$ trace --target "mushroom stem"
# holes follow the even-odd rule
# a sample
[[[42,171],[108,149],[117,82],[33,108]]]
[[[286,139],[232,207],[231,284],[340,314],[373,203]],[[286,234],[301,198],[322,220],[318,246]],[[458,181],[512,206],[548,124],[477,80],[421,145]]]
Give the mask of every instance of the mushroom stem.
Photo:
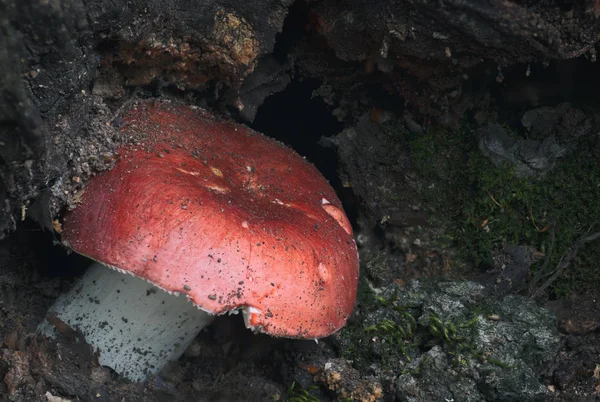
[[[133,381],[143,381],[150,375],[158,373],[167,362],[178,359],[200,330],[211,322],[214,317],[196,307],[184,297],[168,293],[142,279],[107,268],[99,263],[94,263],[70,291],[61,295],[50,309],[48,313],[82,333],[89,345],[99,352],[99,363],[111,368],[121,375]],[[51,337],[56,337],[56,328],[46,320],[37,329],[42,334]]]

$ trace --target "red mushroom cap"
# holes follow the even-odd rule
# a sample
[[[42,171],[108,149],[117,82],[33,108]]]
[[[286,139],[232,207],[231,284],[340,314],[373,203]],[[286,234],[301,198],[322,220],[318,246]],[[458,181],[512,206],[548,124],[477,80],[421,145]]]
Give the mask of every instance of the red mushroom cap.
[[[334,191],[316,168],[283,144],[235,123],[222,121],[200,109],[176,103],[163,101],[141,103],[124,114],[123,134],[140,139],[139,145],[127,145],[120,148],[120,158],[115,167],[91,179],[84,191],[79,205],[65,216],[62,235],[65,242],[76,252],[149,281],[167,291],[183,293],[200,308],[208,312],[218,314],[246,308],[248,325],[270,335],[300,338],[317,338],[329,335],[344,325],[355,304],[359,268],[358,255],[350,224]]]

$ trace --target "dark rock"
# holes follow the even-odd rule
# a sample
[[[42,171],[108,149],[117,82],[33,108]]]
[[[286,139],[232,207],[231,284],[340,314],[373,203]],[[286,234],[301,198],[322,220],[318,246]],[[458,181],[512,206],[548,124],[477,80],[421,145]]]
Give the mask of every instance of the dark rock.
[[[371,121],[369,115],[363,115],[356,126],[348,128],[338,135],[330,139],[324,139],[325,142],[336,147],[341,167],[342,181],[350,183],[355,194],[362,202],[367,215],[368,226],[373,226],[377,223],[389,220],[392,216],[395,222],[404,222],[417,214],[412,208],[415,196],[415,189],[419,185],[411,174],[412,166],[406,136],[407,129],[398,120],[379,125]]]
[[[507,132],[501,125],[493,123],[486,126],[479,131],[480,138],[479,145],[481,151],[495,166],[509,165],[514,166],[515,174],[520,177],[530,176],[547,173],[554,167],[558,158],[565,155],[567,150],[556,142],[555,137],[551,135],[542,140],[522,139],[510,136]]]
[[[430,401],[445,401],[458,400],[467,402],[475,402],[484,400],[483,396],[477,389],[477,384],[473,378],[462,376],[454,369],[448,359],[447,355],[440,346],[435,346],[431,349],[422,355],[420,368],[425,376],[414,376],[410,374],[403,374],[399,376],[396,383],[397,391],[396,396],[398,400],[403,402]]]
[[[395,308],[419,306],[418,321],[420,326],[430,329],[435,319],[442,323],[449,335],[445,340],[412,360],[398,378],[396,397],[404,401],[425,401],[450,399],[461,400],[508,400],[531,401],[546,400],[548,392],[540,380],[557,353],[560,344],[553,315],[526,298],[518,296],[508,296],[501,300],[488,296],[483,286],[470,282],[436,282],[412,281],[400,292],[391,287],[384,291],[384,295],[398,294]]]
[[[527,131],[530,138],[537,140],[543,140],[550,136],[556,137],[558,142],[562,144],[568,144],[569,148],[573,148],[579,138],[590,134],[594,128],[593,118],[581,110],[573,107],[567,103],[562,103],[554,107],[549,106],[532,109],[524,113],[521,122],[523,126]]]
[[[470,72],[475,66],[483,67],[485,61],[491,61],[489,68],[539,60],[569,59],[593,51],[593,45],[597,40],[599,27],[587,6],[562,8],[551,2],[467,2],[460,0],[445,0],[441,3],[404,1],[374,3],[367,0],[353,0],[342,3],[329,1],[319,2],[314,11],[317,31],[325,37],[328,45],[341,60],[362,61],[365,65],[376,64],[379,70],[388,71],[393,84],[417,110],[428,114],[443,117],[454,109],[459,117],[466,101],[459,95],[468,84]]]
[[[291,80],[289,73],[291,66],[289,63],[279,63],[274,57],[266,56],[260,60],[252,73],[247,77],[239,90],[233,90],[226,98],[234,98],[225,102],[232,105],[238,109],[240,115],[245,121],[250,122],[254,121],[258,107],[262,104],[267,97],[285,89]]]
[[[531,272],[531,266],[542,258],[543,254],[528,246],[521,246],[505,244],[502,250],[495,251],[493,257],[494,265],[492,269],[488,270],[483,280],[487,287],[493,290],[494,294],[499,297],[509,294],[509,293],[516,294],[525,289]]]

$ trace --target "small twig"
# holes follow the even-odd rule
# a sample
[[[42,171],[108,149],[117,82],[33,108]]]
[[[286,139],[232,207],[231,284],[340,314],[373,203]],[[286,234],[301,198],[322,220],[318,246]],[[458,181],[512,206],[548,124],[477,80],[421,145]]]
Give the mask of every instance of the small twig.
[[[502,205],[498,203],[490,192],[489,190],[486,190],[488,194],[491,199],[499,208],[504,209]]]
[[[532,204],[530,204],[529,209],[530,218],[532,222],[533,225],[538,232],[540,232],[540,230],[537,225],[536,226],[535,220],[533,216],[532,208]]]
[[[532,209],[532,204],[530,204],[529,209],[529,213],[531,221],[536,230],[540,233],[545,232],[550,228],[550,225],[547,225],[540,229],[535,222]]]
[[[112,123],[116,118],[122,114],[123,110],[124,110],[129,107],[132,103],[139,99],[138,95],[142,92],[140,88],[136,87],[131,94],[127,100],[123,102],[123,104],[114,112],[109,120],[112,126]]]
[[[532,294],[531,298],[536,298],[540,296],[542,292],[546,290],[569,266],[576,257],[579,250],[586,244],[600,238],[600,232],[596,232],[582,237],[561,257],[561,258],[549,279],[542,285]],[[590,232],[593,226],[587,231]]]
[[[546,271],[549,264],[550,259],[552,255],[555,243],[556,233],[556,219],[554,216],[551,221],[550,228],[550,244],[547,251],[542,265],[536,273],[534,277],[530,282],[529,288],[530,290],[530,294],[533,294],[533,290],[544,275]]]

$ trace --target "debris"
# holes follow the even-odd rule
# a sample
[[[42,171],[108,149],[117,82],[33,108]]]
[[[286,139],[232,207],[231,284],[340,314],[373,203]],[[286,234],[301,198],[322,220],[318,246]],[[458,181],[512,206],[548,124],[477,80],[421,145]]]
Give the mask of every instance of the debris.
[[[49,391],[48,390],[45,394],[46,397],[48,402],[71,402],[71,400],[70,399],[66,399],[61,397],[55,396]]]

